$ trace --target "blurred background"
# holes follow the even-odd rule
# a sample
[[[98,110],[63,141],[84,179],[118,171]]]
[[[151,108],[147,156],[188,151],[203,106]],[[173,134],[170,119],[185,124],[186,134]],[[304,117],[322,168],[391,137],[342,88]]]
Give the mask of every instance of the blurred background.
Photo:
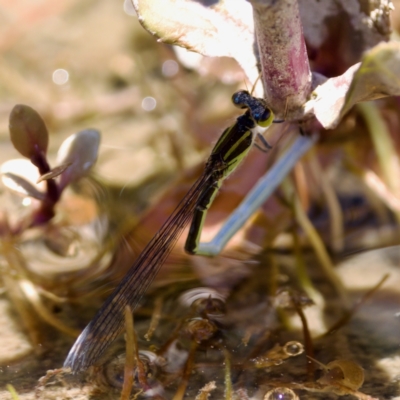
[[[8,115],[14,105],[20,103],[29,105],[37,110],[45,120],[51,135],[51,148],[53,152],[66,136],[84,128],[93,127],[102,131],[102,141],[97,173],[110,183],[138,185],[153,175],[172,173],[176,168],[193,164],[202,157],[193,158],[193,150],[201,150],[213,140],[214,129],[218,134],[234,110],[230,105],[230,97],[238,84],[245,85],[244,76],[234,62],[229,60],[203,61],[200,56],[180,51],[187,67],[181,64],[171,46],[160,44],[141,27],[130,2],[87,1],[83,2],[64,0],[56,4],[46,1],[34,1],[2,2],[1,31],[1,110],[2,160],[17,156],[8,139]],[[192,68],[207,76],[204,80]]]
[[[126,218],[130,222],[123,228],[128,232],[150,205],[156,205],[164,192],[186,172],[197,166],[201,169],[213,143],[238,113],[231,104],[231,96],[237,89],[252,89],[236,61],[227,58],[209,59],[159,42],[140,26],[130,1],[86,0],[60,0],[53,2],[46,0],[0,0],[0,164],[12,158],[21,158],[9,140],[8,116],[15,104],[26,104],[38,111],[45,121],[50,134],[49,160],[54,163],[58,147],[70,135],[83,129],[94,128],[102,132],[98,161],[94,169],[97,188],[107,192],[107,199],[112,205],[111,232],[118,231],[117,225]],[[20,360],[32,353],[32,340],[10,316],[16,313],[7,300],[7,290],[4,290],[0,302],[1,340],[9,351],[0,356],[0,384],[12,383],[23,394],[21,398],[33,398],[33,388],[37,380],[47,369],[60,367],[73,339],[55,336],[55,345],[43,358],[30,364]],[[356,298],[378,282],[384,272],[389,272],[396,283],[398,249],[391,250],[384,263],[374,258],[368,273],[362,269],[367,263],[366,259],[350,273],[343,274],[353,286]],[[228,276],[233,286],[248,274],[247,267],[267,260],[253,257],[261,249],[246,242],[242,245],[247,253],[225,259],[213,283],[217,287]],[[363,339],[372,342],[378,337],[389,340],[382,346],[388,355],[396,347],[397,321],[392,318],[400,300],[397,296],[379,299],[379,304],[364,312],[363,319],[374,313],[391,318],[391,325]],[[124,255],[139,251],[186,192],[191,184],[178,182],[178,191],[162,216],[146,214],[151,227],[121,250],[120,258],[126,258],[124,269],[132,262]],[[85,315],[80,315],[76,308],[67,309],[60,319],[79,330],[91,317],[109,291],[109,286],[98,299],[93,300]],[[368,387],[379,386],[380,378],[391,383],[381,390],[389,397],[396,392],[398,374],[391,360],[387,362],[393,373],[388,375],[375,365],[369,374],[377,377]],[[239,182],[255,180],[269,162],[260,151],[248,162],[257,164],[257,173],[249,173],[250,169],[240,169],[242,175],[229,181],[232,188]],[[273,234],[265,228],[276,210],[273,205],[269,216],[255,218],[253,236],[262,237],[258,242],[271,243]],[[369,207],[364,220],[363,208],[350,207],[351,220],[361,221],[370,229]],[[382,229],[379,237],[385,245],[399,243],[392,226],[388,233]],[[206,265],[197,262],[197,276],[209,276],[209,265],[220,267],[218,258]],[[222,201],[216,207],[218,218],[222,220],[233,207]],[[379,247],[375,238],[365,234],[368,240],[356,251]],[[123,268],[104,278],[108,285],[114,285],[123,273]],[[288,261],[286,242],[281,245],[283,263],[292,271],[293,260]],[[285,270],[276,280],[283,284],[287,283],[294,277]],[[87,287],[78,285],[71,298],[76,302]],[[51,290],[60,283],[43,280],[37,284]],[[338,141],[334,138],[328,145],[340,147],[344,139],[339,127]],[[392,15],[395,31],[400,25],[397,9]],[[280,232],[285,224],[277,219],[273,232]],[[244,291],[243,299],[251,298],[251,286]],[[10,392],[2,391],[0,399],[10,399]],[[360,332],[360,325],[353,325],[350,333]],[[343,344],[343,353],[351,347],[352,341]],[[319,227],[323,235],[327,233],[323,221]],[[142,312],[149,318],[151,305]],[[69,398],[78,398],[78,393],[69,392]],[[365,342],[356,349],[359,357]],[[363,273],[366,283],[357,281]],[[326,164],[331,164],[332,158],[326,156]],[[177,278],[173,276],[168,279],[174,283]],[[333,161],[341,158],[334,153]],[[48,348],[48,338],[42,343]],[[275,267],[277,262],[268,260]],[[394,222],[388,216],[385,221]],[[321,348],[329,348],[325,342]]]

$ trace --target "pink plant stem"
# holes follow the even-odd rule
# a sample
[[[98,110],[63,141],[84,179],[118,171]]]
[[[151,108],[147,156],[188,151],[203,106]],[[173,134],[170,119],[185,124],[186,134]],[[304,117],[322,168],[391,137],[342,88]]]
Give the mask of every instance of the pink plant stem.
[[[265,98],[277,117],[290,120],[293,112],[304,104],[311,89],[311,82],[312,78],[302,28],[297,0],[249,0],[253,7],[253,12],[263,79],[265,90]]]
[[[46,180],[47,187],[46,194],[45,198],[41,202],[40,207],[35,211],[31,222],[31,226],[35,226],[45,224],[54,217],[55,213],[54,207],[60,198],[60,191],[55,180],[53,179]],[[35,155],[31,157],[31,163],[38,168],[40,174],[43,175],[51,171],[50,165],[49,165],[45,154],[41,150],[37,148]]]

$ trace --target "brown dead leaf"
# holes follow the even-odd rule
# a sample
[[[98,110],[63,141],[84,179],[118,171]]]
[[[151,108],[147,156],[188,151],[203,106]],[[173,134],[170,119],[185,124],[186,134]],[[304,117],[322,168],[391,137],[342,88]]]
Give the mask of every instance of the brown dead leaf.
[[[251,4],[243,0],[226,1],[211,7],[204,6],[195,1],[181,0],[170,1],[148,0],[132,0],[140,22],[146,30],[158,37],[160,41],[182,47],[209,57],[220,57],[225,56],[235,58],[242,67],[250,81],[254,82],[258,76],[257,61],[254,52],[254,30]]]
[[[315,97],[305,105],[305,114],[314,114],[324,128],[331,129],[337,126],[341,119],[357,102],[368,101],[388,96],[395,96],[400,95],[400,42],[390,42],[388,43],[381,43],[365,53],[361,63],[356,64],[347,70],[343,75],[329,79],[315,89],[313,93]]]

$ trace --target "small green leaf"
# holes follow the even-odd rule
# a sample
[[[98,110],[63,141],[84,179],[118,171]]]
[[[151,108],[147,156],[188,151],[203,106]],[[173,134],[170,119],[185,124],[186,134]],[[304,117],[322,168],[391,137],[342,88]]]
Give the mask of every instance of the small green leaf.
[[[30,159],[40,153],[46,154],[48,143],[48,132],[43,120],[35,110],[26,105],[16,105],[11,112],[9,119],[10,138],[15,148],[24,156]]]

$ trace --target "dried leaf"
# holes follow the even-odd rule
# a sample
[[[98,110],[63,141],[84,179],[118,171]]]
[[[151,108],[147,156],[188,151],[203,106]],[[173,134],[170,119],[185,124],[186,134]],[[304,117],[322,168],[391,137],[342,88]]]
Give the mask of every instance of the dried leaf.
[[[343,115],[349,111],[356,103],[363,101],[367,101],[389,96],[400,96],[400,43],[396,42],[390,42],[388,43],[381,43],[373,48],[364,55],[362,62],[351,67],[341,76],[329,79],[325,82],[316,88],[314,92],[315,98],[309,101],[305,107],[307,113],[315,113],[315,115],[324,128],[329,129],[336,127]]]
[[[388,96],[400,96],[400,42],[381,43],[373,48],[364,55],[360,68],[356,72],[349,91],[346,97],[346,100],[342,114],[348,111],[356,103],[362,101],[372,100]]]
[[[212,57],[221,56],[234,57],[242,67],[251,82],[255,82],[258,76],[257,61],[254,52],[254,29],[251,4],[244,0],[227,0],[211,7],[204,6],[195,1],[179,0],[170,1],[164,0],[132,0],[142,26],[152,34],[158,37],[160,41],[180,46],[203,55]]]
[[[11,140],[14,146],[21,154],[29,159],[40,153],[46,154],[48,143],[48,132],[43,120],[35,110],[26,105],[16,105],[11,112],[9,119],[9,128]]]
[[[60,166],[65,165],[69,166],[61,172],[61,178],[60,185],[61,189],[73,181],[75,181],[88,173],[89,169],[93,166],[97,159],[100,140],[100,133],[96,130],[92,129],[88,129],[72,135],[65,140],[60,147],[57,158],[57,162]]]

